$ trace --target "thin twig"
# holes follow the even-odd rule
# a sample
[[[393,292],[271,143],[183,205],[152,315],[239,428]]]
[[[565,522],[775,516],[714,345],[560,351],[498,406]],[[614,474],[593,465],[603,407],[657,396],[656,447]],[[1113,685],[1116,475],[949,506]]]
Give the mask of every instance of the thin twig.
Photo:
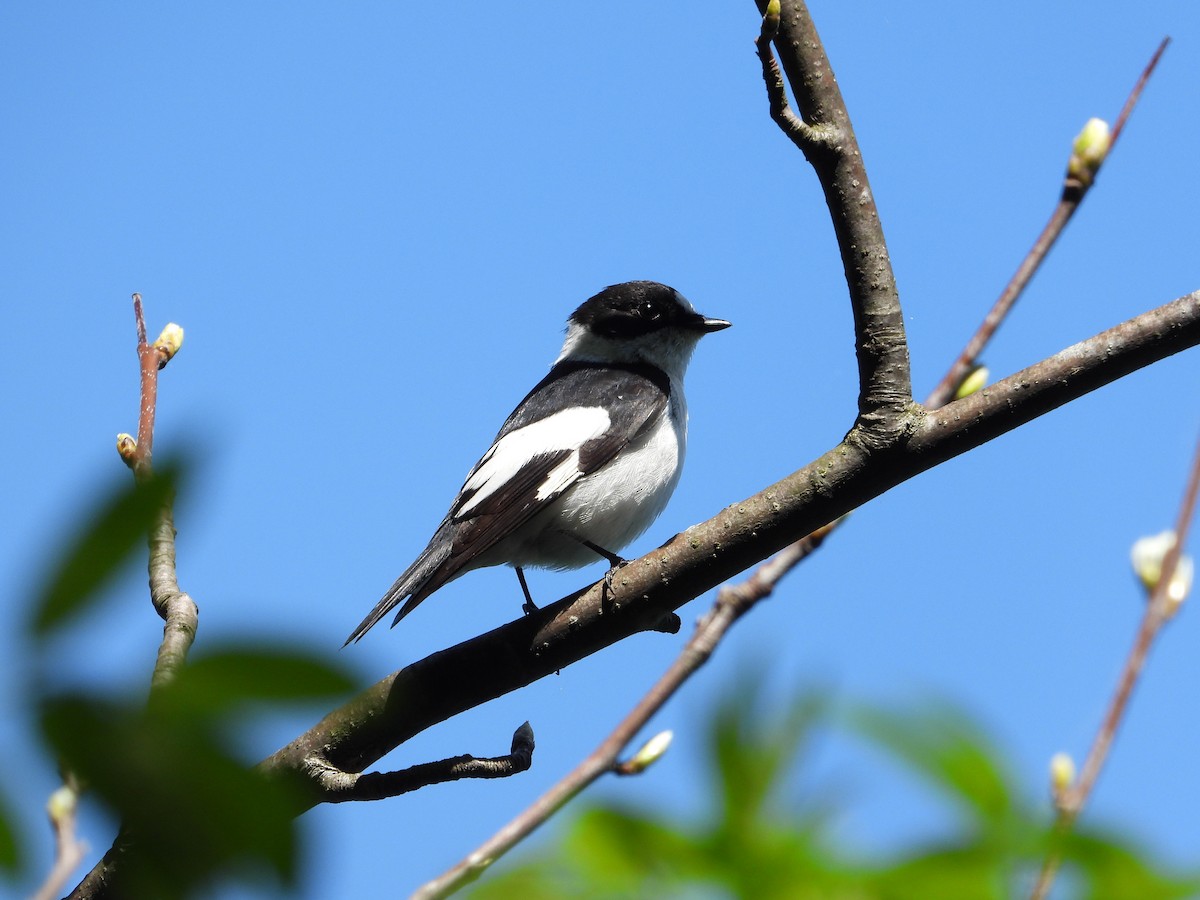
[[[1100,166],[1099,161],[1091,171],[1090,177],[1082,180],[1068,170],[1058,202],[1048,222],[985,318],[953,364],[932,391],[925,405],[935,409],[951,401],[963,380],[976,363],[983,350],[1044,261],[1094,183],[1094,177]],[[1105,158],[1115,145],[1129,116],[1169,42],[1169,38],[1162,41],[1127,98],[1110,136]]]
[[[822,143],[822,132],[811,127],[792,111],[787,96],[783,75],[773,54],[771,44],[778,32],[780,21],[778,11],[764,15],[761,30],[756,42],[756,51],[761,63],[764,83],[768,95],[770,116],[787,137],[805,154],[816,150]]]
[[[1170,42],[1170,36],[1163,38],[1127,99],[1113,126],[1111,134],[1111,144],[1115,144],[1152,74]]]
[[[198,623],[198,610],[191,597],[179,589],[176,572],[175,543],[176,533],[173,520],[173,493],[168,492],[150,527],[148,537],[148,566],[149,586],[152,605],[164,621],[163,633],[151,678],[149,703],[155,703],[163,688],[173,681],[183,666],[194,640]],[[132,297],[137,332],[140,381],[138,434],[135,442],[126,435],[118,436],[117,450],[139,483],[153,478],[152,454],[158,391],[158,374],[176,354],[183,340],[183,330],[170,323],[153,344],[149,343],[141,294],[135,292]],[[127,847],[127,834],[122,827],[112,847],[71,893],[71,898],[89,898],[107,895],[119,873],[120,861]]]
[[[834,522],[789,546],[763,565],[745,583],[721,588],[713,608],[698,622],[696,631],[666,672],[599,746],[574,769],[482,845],[449,870],[418,888],[412,895],[413,900],[431,900],[447,896],[480,876],[484,871],[598,778],[620,767],[619,755],[649,720],[710,657],[731,626],[760,600],[770,595],[778,582],[796,563],[817,548],[834,528]]]
[[[376,800],[393,797],[431,785],[469,778],[501,778],[524,772],[530,768],[535,745],[533,729],[526,721],[513,734],[510,754],[486,759],[465,755],[422,764],[392,772],[358,773],[345,772],[321,758],[315,757],[309,761],[309,774],[324,793],[323,799],[330,803]]]
[[[1133,690],[1138,681],[1153,643],[1171,617],[1173,607],[1168,594],[1194,517],[1200,485],[1200,440],[1198,442],[1175,525],[1175,541],[1163,559],[1158,582],[1149,598],[1138,630],[1106,712],[1083,765],[1078,781],[1064,790],[1057,803],[1057,813],[1054,830],[1055,840],[1044,862],[1030,900],[1044,900],[1048,895],[1062,861],[1065,840],[1091,794],[1107,759],[1110,749],[1124,719]]]
[[[159,353],[148,342],[141,295],[134,292],[133,301],[138,339],[137,348],[140,372],[140,396],[137,444],[127,461],[139,480],[148,478],[151,474],[153,439],[157,400],[157,385],[159,366]]]
[[[47,811],[55,837],[55,857],[53,865],[44,882],[32,896],[31,900],[52,900],[61,896],[69,878],[83,860],[88,850],[88,846],[77,838],[76,830],[78,790],[73,777],[68,774],[62,786],[55,791],[47,805]]]
[[[172,681],[183,665],[194,639],[198,623],[198,610],[192,598],[180,590],[176,575],[175,530],[173,519],[173,496],[168,496],[156,516],[149,533],[148,573],[152,605],[164,621],[164,630],[151,680],[152,696]],[[141,382],[137,445],[123,455],[138,481],[152,477],[152,453],[158,389],[158,373],[172,358],[182,340],[182,329],[169,324],[155,344],[148,341],[141,295],[136,293],[132,296],[138,337],[138,352]]]

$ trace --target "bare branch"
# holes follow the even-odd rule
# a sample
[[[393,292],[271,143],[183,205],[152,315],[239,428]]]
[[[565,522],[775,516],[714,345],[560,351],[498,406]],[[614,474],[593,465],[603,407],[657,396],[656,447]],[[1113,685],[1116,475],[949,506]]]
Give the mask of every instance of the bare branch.
[[[360,772],[395,747],[431,725],[544,677],[625,637],[651,627],[666,614],[809,533],[918,474],[1156,360],[1200,343],[1200,296],[1198,292],[1148,312],[940,410],[920,416],[908,441],[887,456],[871,456],[854,442],[845,442],[790,476],[679,535],[655,551],[626,565],[617,575],[614,595],[606,601],[602,581],[527,616],[421,660],[383,679],[261,763],[262,769],[303,771],[306,759],[323,754],[337,769]]]
[[[770,594],[780,579],[822,543],[825,537],[845,520],[844,516],[783,549],[740,586],[721,588],[717,601],[673,665],[606,740],[575,769],[526,810],[461,862],[415,891],[415,898],[445,897],[470,882],[600,776],[608,772],[625,772],[616,757],[650,718],[710,656],[734,622],[760,599]],[[954,391],[1038,267],[1087,189],[1063,190],[1063,200],[1029,256],[946,377],[931,396],[926,406],[939,409],[952,399]],[[780,4],[774,0],[767,7],[756,45],[768,94],[772,119],[808,158],[823,149],[824,134],[801,121],[790,109],[781,74],[769,46],[779,27]],[[1134,91],[1138,93],[1161,52],[1161,47]],[[1077,182],[1069,173],[1068,188]]]
[[[501,778],[524,772],[530,768],[535,745],[533,730],[526,721],[514,732],[510,753],[501,757],[481,758],[464,755],[414,766],[398,771],[365,774],[349,773],[337,768],[321,757],[311,757],[307,765],[308,775],[322,792],[321,800],[333,803],[382,799],[396,796],[431,785],[468,778]]]
[[[1170,37],[1164,37],[1133,88],[1115,122],[1112,131],[1111,142],[1114,146],[1140,97],[1144,89],[1170,42]]]
[[[798,120],[789,109],[765,38],[757,42],[773,116],[790,139],[795,141],[813,167],[824,192],[842,258],[853,313],[859,373],[859,418],[851,439],[874,451],[893,445],[903,437],[912,398],[909,357],[900,302],[881,225],[862,156],[843,98],[813,21],[803,0],[784,0],[773,41],[803,121]],[[770,16],[764,19],[764,30],[771,31]]]
[[[789,109],[779,70],[764,36],[758,43],[773,116],[810,159],[820,179],[834,223],[853,305],[860,378],[859,419],[847,439],[816,461],[621,569],[611,598],[596,584],[522,619],[431,656],[385,678],[264,761],[261,770],[303,772],[331,791],[394,791],[413,770],[375,775],[356,775],[409,737],[444,719],[534,681],[634,633],[661,627],[680,605],[902,482],[1140,367],[1200,342],[1200,294],[1190,295],[1115,328],[935,413],[914,406],[903,320],[887,250],[862,161],[840,92],[803,2],[786,3],[774,41],[802,118]],[[723,634],[741,612],[725,621],[741,602],[725,590],[705,622]],[[700,666],[713,649],[702,641],[692,649],[698,661],[676,664]],[[780,556],[778,578],[794,563],[788,552]],[[427,764],[453,770],[464,758]]]
[[[151,600],[155,609],[164,621],[164,631],[151,680],[152,694],[170,682],[182,666],[194,640],[198,622],[198,610],[190,596],[180,590],[176,574],[175,541],[176,533],[173,520],[173,497],[168,497],[150,528],[148,569]],[[183,330],[175,324],[168,324],[154,344],[148,342],[141,295],[135,292],[132,296],[137,330],[141,389],[140,394],[138,435],[135,443],[126,434],[118,437],[118,450],[139,481],[152,477],[152,451],[157,401],[158,372],[177,354],[183,339]]]
[[[771,42],[778,32],[780,22],[779,9],[769,10],[764,16],[760,34],[756,41],[756,51],[762,65],[763,77],[767,91],[771,118],[789,139],[805,154],[816,151],[822,142],[822,136],[820,132],[810,127],[793,112],[788,101],[783,77],[771,48]]]
[[[164,622],[163,636],[151,677],[150,702],[154,703],[161,692],[178,674],[194,641],[198,624],[198,610],[192,598],[178,587],[176,571],[175,542],[176,532],[173,520],[173,496],[168,495],[152,522],[148,537],[148,571],[151,602]],[[142,299],[137,292],[132,297],[137,330],[140,377],[139,421],[137,439],[125,434],[118,435],[118,452],[140,482],[153,477],[152,454],[157,401],[158,374],[179,350],[183,339],[183,331],[177,324],[168,324],[153,345],[148,342]],[[127,835],[122,831],[112,847],[71,893],[72,898],[102,897],[111,887],[110,880],[126,847]]]
[[[477,878],[493,863],[531,833],[599,777],[618,770],[620,754],[649,720],[710,657],[719,643],[735,622],[758,602],[771,594],[779,579],[799,561],[818,547],[833,528],[833,523],[796,543],[762,566],[744,584],[722,587],[713,608],[700,620],[693,636],[666,672],[605,740],[573,770],[491,838],[448,871],[417,889],[412,896],[421,900],[445,897]]]
[[[1047,224],[979,327],[958,357],[931,393],[925,405],[929,407],[939,407],[950,401],[965,377],[976,364],[981,353],[1046,258],[1093,184],[1095,175],[1103,161],[1114,146],[1130,114],[1170,40],[1164,38],[1127,98],[1102,155],[1091,167],[1082,170],[1087,172],[1087,177],[1081,177],[1081,171],[1073,166],[1069,166],[1058,202]]]
[[[1138,681],[1153,643],[1177,608],[1169,594],[1195,512],[1200,486],[1200,440],[1198,442],[1174,529],[1175,540],[1163,560],[1158,581],[1148,601],[1139,628],[1104,717],[1095,737],[1077,782],[1063,790],[1057,800],[1056,835],[1058,839],[1044,862],[1031,896],[1032,900],[1043,900],[1048,896],[1062,860],[1062,839],[1069,833],[1093,790],[1124,717],[1134,688]]]

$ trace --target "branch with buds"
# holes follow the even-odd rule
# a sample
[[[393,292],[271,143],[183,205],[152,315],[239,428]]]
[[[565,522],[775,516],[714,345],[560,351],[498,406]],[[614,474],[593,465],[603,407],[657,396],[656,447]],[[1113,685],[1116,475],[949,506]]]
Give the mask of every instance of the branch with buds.
[[[1200,486],[1200,445],[1198,441],[1188,480],[1184,490],[1174,530],[1139,539],[1132,547],[1131,560],[1135,574],[1147,594],[1146,606],[1140,626],[1103,720],[1076,782],[1074,762],[1066,753],[1056,754],[1051,763],[1051,791],[1056,813],[1056,843],[1046,858],[1031,896],[1035,900],[1043,900],[1048,896],[1062,861],[1063,840],[1070,831],[1092,792],[1105,763],[1151,649],[1164,627],[1178,612],[1191,590],[1194,574],[1194,560],[1182,552],[1195,512]]]

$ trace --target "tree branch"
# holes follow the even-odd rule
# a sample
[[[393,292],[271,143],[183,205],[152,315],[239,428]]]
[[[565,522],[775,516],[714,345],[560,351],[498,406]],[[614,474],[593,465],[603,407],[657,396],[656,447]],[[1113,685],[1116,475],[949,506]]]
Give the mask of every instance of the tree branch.
[[[329,791],[395,790],[412,771],[356,775],[405,740],[435,723],[536,680],[636,632],[655,628],[677,607],[901,482],[1142,366],[1200,342],[1200,293],[1187,296],[1069,349],[975,395],[932,413],[913,404],[902,313],[878,214],[846,108],[805,4],[785,2],[773,38],[802,118],[791,111],[766,36],[775,26],[765,21],[759,49],[773,117],[814,166],[833,219],[853,309],[860,380],[859,419],[845,440],[813,463],[621,569],[613,596],[607,598],[598,583],[532,615],[433,655],[385,678],[260,764],[265,772],[305,772]],[[168,518],[162,533],[172,552],[161,560],[172,576],[163,595],[186,597],[173,582],[173,532]],[[724,591],[708,620],[723,620],[736,607]],[[451,770],[461,759],[425,765]],[[712,646],[695,648],[701,665]],[[363,798],[315,795],[313,801]]]
[[[151,678],[149,702],[153,704],[182,668],[195,638],[198,622],[198,609],[191,597],[180,590],[176,576],[175,531],[173,519],[173,494],[168,493],[150,526],[148,537],[148,573],[151,602],[164,622],[163,633]],[[153,477],[152,456],[157,400],[158,372],[168,364],[182,346],[183,328],[170,322],[152,345],[148,341],[141,295],[135,292],[132,296],[137,331],[140,384],[138,436],[119,434],[117,440],[118,452],[139,482]],[[127,835],[123,827],[112,846],[70,894],[71,898],[105,897],[112,886],[110,879],[127,847]]]
[[[430,785],[468,778],[501,778],[524,772],[530,768],[535,745],[533,730],[526,722],[514,732],[510,753],[501,757],[481,758],[464,755],[418,765],[392,772],[359,774],[346,772],[319,758],[311,758],[308,763],[308,774],[322,792],[321,800],[330,803],[383,799],[420,789]]]
[[[775,117],[786,135],[797,143],[817,175],[829,209],[845,273],[853,315],[859,374],[859,418],[850,439],[871,450],[883,449],[901,440],[911,419],[905,414],[912,400],[909,357],[900,302],[884,236],[862,156],[843,97],[810,14],[803,0],[784,0],[773,42],[805,126],[797,128],[792,119]],[[772,109],[786,106],[766,41],[760,38],[758,46]],[[760,13],[766,11],[766,4],[759,2]]]
[[[553,673],[629,635],[650,628],[667,613],[892,487],[1148,364],[1200,343],[1200,295],[1200,291],[1134,318],[936,412],[915,415],[912,437],[888,454],[868,455],[859,443],[845,441],[809,465],[682,534],[618,571],[612,596],[607,599],[600,581],[532,614],[430,656],[386,677],[259,764],[265,770],[306,771],[309,759],[322,757],[342,771],[358,772],[429,726]]]
[[[771,118],[783,132],[806,156],[821,149],[824,137],[821,131],[811,127],[793,112],[788,101],[783,77],[771,48],[771,43],[778,33],[780,22],[780,10],[768,4],[759,36],[756,40],[756,51],[761,63],[764,82],[767,91]]]
[[[723,586],[712,609],[700,620],[692,637],[666,672],[605,740],[570,773],[553,786],[529,807],[458,864],[416,890],[413,895],[414,900],[431,900],[447,896],[479,877],[484,871],[598,778],[609,772],[624,774],[640,770],[635,767],[622,767],[618,760],[620,754],[649,720],[711,656],[732,625],[761,600],[769,596],[781,578],[821,544],[837,523],[831,524],[790,545],[758,569],[751,578],[736,586]]]
[[[1068,166],[1059,200],[1048,222],[1011,279],[959,356],[935,388],[926,402],[926,406],[939,407],[950,401],[970,369],[975,366],[980,354],[1027,286],[1089,191],[1103,162],[1116,144],[1125,124],[1169,42],[1164,38],[1126,99],[1104,151],[1089,163],[1081,162],[1077,165],[1074,157]]]
[[[1198,441],[1190,472],[1177,515],[1174,531],[1175,540],[1162,561],[1158,581],[1149,598],[1138,630],[1106,712],[1083,766],[1079,780],[1063,789],[1056,799],[1057,813],[1055,825],[1056,842],[1045,860],[1031,895],[1031,900],[1043,900],[1048,896],[1061,863],[1063,850],[1062,841],[1070,831],[1090,796],[1105,763],[1153,644],[1184,598],[1171,596],[1173,581],[1195,513],[1200,486],[1200,441]]]
[[[176,574],[175,540],[176,532],[173,521],[173,496],[168,496],[150,528],[148,570],[151,602],[164,621],[164,630],[151,680],[152,696],[173,679],[183,664],[194,640],[198,622],[198,609],[190,596],[180,590]],[[158,373],[174,356],[182,345],[183,329],[172,323],[168,324],[153,345],[148,342],[141,295],[135,292],[132,296],[137,330],[141,388],[140,394],[138,435],[135,442],[128,434],[118,436],[118,451],[139,481],[152,477],[152,450],[157,400]]]

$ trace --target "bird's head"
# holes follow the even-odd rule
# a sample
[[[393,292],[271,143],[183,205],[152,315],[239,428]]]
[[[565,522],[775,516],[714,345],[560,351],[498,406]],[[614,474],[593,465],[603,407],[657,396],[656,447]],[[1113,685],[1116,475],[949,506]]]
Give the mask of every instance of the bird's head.
[[[700,315],[678,291],[666,285],[651,281],[633,281],[610,286],[588,299],[573,312],[568,321],[566,341],[557,361],[587,361],[613,363],[648,363],[661,369],[670,376],[681,379],[696,344],[703,335],[729,327],[731,322]]]

